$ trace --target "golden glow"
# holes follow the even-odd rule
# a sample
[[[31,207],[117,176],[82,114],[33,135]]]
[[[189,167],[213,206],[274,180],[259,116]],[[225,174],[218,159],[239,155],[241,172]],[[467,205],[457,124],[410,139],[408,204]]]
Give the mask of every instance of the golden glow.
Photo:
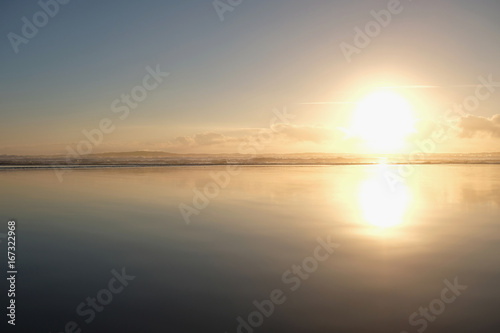
[[[405,138],[414,131],[414,127],[415,119],[411,108],[407,100],[398,94],[388,90],[383,90],[372,93],[361,100],[358,105],[353,116],[351,128],[353,135],[364,139],[373,152],[393,152],[404,146]]]
[[[406,186],[401,184],[396,188],[391,188],[384,178],[378,177],[365,180],[361,185],[359,195],[360,208],[365,221],[375,226],[382,228],[388,228],[402,223],[406,211],[408,207],[410,197]]]

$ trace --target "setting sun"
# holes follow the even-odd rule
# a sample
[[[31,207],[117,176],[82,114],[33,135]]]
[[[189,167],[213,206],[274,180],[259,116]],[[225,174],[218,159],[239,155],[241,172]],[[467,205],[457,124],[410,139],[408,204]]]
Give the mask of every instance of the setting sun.
[[[405,138],[414,131],[414,125],[415,119],[410,105],[406,99],[396,93],[389,91],[377,91],[363,98],[358,104],[352,119],[351,129],[354,136],[362,138],[369,146],[369,147],[377,152],[393,152],[403,146]]]

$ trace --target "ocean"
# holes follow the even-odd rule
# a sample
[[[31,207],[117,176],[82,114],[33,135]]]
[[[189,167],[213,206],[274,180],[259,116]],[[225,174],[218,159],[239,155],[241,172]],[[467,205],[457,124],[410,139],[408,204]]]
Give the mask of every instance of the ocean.
[[[243,166],[229,170],[227,166],[142,167],[74,169],[68,172],[61,183],[51,169],[21,170],[1,170],[0,177],[1,252],[7,257],[7,221],[15,221],[17,279],[15,284],[16,328],[24,332],[218,332],[357,332],[495,332],[500,328],[498,309],[500,295],[500,166],[493,164],[416,165],[402,171],[401,165],[280,166]]]

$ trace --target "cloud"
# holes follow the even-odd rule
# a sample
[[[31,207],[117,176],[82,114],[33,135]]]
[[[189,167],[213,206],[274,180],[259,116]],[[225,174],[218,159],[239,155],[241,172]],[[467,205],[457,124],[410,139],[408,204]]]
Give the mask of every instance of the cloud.
[[[231,136],[224,135],[223,133],[211,132],[201,132],[203,133],[198,133],[192,136],[183,136],[177,137],[171,140],[167,143],[167,147],[186,148],[198,147],[205,146],[213,146],[224,145],[228,143],[234,143],[241,142],[242,138]]]
[[[183,136],[179,137],[176,137],[176,138],[172,140],[171,145],[190,146],[194,144],[195,140],[192,138],[188,136]]]
[[[319,144],[333,140],[337,138],[342,138],[343,133],[332,129],[315,126],[302,126],[286,124],[278,124],[270,128],[253,128],[235,129],[223,132],[204,132],[195,134],[191,136],[185,136],[177,137],[167,142],[166,149],[180,149],[197,150],[197,148],[222,149],[222,150],[231,149],[237,152],[237,147],[242,143],[258,140],[261,136],[268,146],[279,145],[284,145],[302,143],[308,143]]]
[[[223,134],[219,133],[211,132],[207,132],[209,133],[202,133],[196,134],[193,138],[193,140],[196,144],[204,146],[221,144],[226,142],[227,138]]]
[[[293,142],[306,142],[321,143],[333,140],[338,137],[337,132],[329,128],[320,127],[314,126],[304,126],[285,124],[278,124],[272,128],[280,135],[282,139]]]
[[[461,118],[459,125],[461,131],[458,137],[467,138],[472,138],[480,134],[484,134],[489,135],[493,137],[500,137],[500,114],[496,114],[490,118],[469,115]]]

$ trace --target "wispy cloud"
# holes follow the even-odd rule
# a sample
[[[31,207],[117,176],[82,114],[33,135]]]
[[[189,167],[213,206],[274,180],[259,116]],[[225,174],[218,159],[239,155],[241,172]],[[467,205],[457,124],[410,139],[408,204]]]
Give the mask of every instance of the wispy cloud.
[[[379,87],[382,89],[430,89],[443,88],[446,86],[427,85],[400,85],[396,86],[387,86]]]
[[[385,86],[379,88],[383,89],[439,89],[460,88],[474,88],[478,86],[477,82],[476,84],[472,84],[450,85],[405,85],[389,86]],[[493,86],[500,87],[500,84],[495,84],[495,83],[491,85]]]
[[[308,102],[300,103],[300,105],[330,105],[341,104],[339,105],[348,104],[346,105],[354,104],[358,104],[358,102],[342,101],[333,101],[331,102]]]

